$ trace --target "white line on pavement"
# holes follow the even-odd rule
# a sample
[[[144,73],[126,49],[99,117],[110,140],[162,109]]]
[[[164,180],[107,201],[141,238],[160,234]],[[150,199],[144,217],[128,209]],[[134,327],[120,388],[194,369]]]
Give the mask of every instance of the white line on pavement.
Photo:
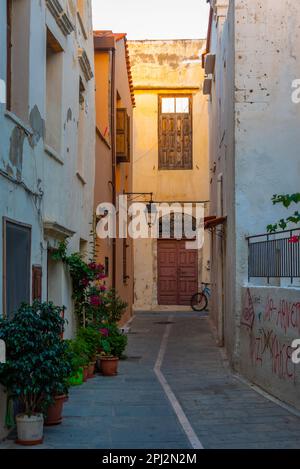
[[[167,324],[162,340],[160,348],[157,359],[155,364],[154,371],[167,397],[171,404],[176,415],[182,427],[188,438],[193,449],[204,449],[203,446],[197,436],[184,412],[181,406],[167,381],[161,371],[161,368],[165,354],[168,340],[172,324]],[[168,321],[172,321],[173,317],[171,315],[168,319]]]

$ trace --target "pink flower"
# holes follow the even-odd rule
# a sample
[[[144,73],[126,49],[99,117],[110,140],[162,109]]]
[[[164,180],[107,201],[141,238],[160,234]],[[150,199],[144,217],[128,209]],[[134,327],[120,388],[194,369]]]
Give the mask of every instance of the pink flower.
[[[289,243],[294,244],[299,243],[300,239],[300,237],[295,235],[296,236],[292,236],[289,240]]]
[[[88,267],[92,270],[96,270],[97,268],[97,264],[94,262],[90,262],[92,263],[88,264]]]
[[[97,275],[97,279],[100,280],[102,280],[106,278],[106,275],[104,273],[100,273]]]
[[[105,285],[101,285],[100,287],[100,291],[103,292],[104,292],[108,289],[107,288]]]
[[[101,305],[102,303],[102,302],[101,298],[97,295],[92,295],[90,298],[90,303],[93,307],[97,307]]]
[[[108,329],[107,328],[103,328],[98,331],[103,335],[103,336],[108,337],[109,333]]]
[[[89,284],[89,279],[85,278],[81,280],[80,283],[82,286],[87,287]]]

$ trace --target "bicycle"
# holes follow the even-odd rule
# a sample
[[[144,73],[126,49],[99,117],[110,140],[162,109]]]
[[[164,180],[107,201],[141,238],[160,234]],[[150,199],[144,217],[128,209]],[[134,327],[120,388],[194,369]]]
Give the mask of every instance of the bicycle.
[[[201,291],[193,295],[191,299],[191,306],[194,311],[200,312],[206,310],[208,306],[208,300],[211,295],[211,291],[209,287],[210,283],[202,283],[203,287]]]

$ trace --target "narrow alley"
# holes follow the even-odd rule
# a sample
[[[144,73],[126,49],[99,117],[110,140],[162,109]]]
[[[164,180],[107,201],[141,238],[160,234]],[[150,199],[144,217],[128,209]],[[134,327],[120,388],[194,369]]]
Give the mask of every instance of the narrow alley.
[[[65,408],[63,423],[58,427],[48,427],[45,431],[45,444],[39,447],[46,449],[117,449],[128,448],[145,449],[236,448],[257,448],[298,448],[300,444],[300,416],[261,395],[232,374],[214,341],[207,317],[196,313],[180,312],[164,312],[160,313],[140,313],[134,319],[130,327],[127,359],[121,362],[119,374],[114,379],[97,376],[78,388],[73,388]],[[161,361],[161,372],[168,389],[163,388],[156,374],[158,361]],[[17,447],[13,441],[7,441],[2,447],[7,448]]]
[[[138,455],[195,455],[189,464],[202,463],[209,449],[300,449],[300,156],[300,1],[279,0],[143,0],[0,0],[0,448],[17,458],[21,449],[44,449],[56,463],[57,454],[72,459],[89,457],[98,464],[104,454],[134,457],[138,468]],[[24,455],[38,461],[38,451],[24,451]],[[168,461],[155,461],[153,467],[165,465]]]

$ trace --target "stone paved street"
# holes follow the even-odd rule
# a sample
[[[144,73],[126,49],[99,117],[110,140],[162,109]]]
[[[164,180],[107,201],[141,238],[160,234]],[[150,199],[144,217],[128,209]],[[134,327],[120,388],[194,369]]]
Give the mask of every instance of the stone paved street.
[[[119,375],[114,378],[96,377],[80,387],[72,388],[69,401],[65,406],[63,425],[45,429],[45,443],[41,448],[135,448],[175,448],[180,449],[191,448],[191,444],[178,419],[154,371],[161,344],[168,328],[167,346],[161,370],[190,424],[204,448],[300,448],[300,418],[262,396],[232,375],[223,362],[219,349],[215,346],[207,318],[200,317],[193,313],[178,312],[174,313],[139,313],[131,325],[127,354],[129,358],[121,362]],[[0,448],[17,447],[12,440],[7,440]],[[158,324],[169,321],[174,324]]]

